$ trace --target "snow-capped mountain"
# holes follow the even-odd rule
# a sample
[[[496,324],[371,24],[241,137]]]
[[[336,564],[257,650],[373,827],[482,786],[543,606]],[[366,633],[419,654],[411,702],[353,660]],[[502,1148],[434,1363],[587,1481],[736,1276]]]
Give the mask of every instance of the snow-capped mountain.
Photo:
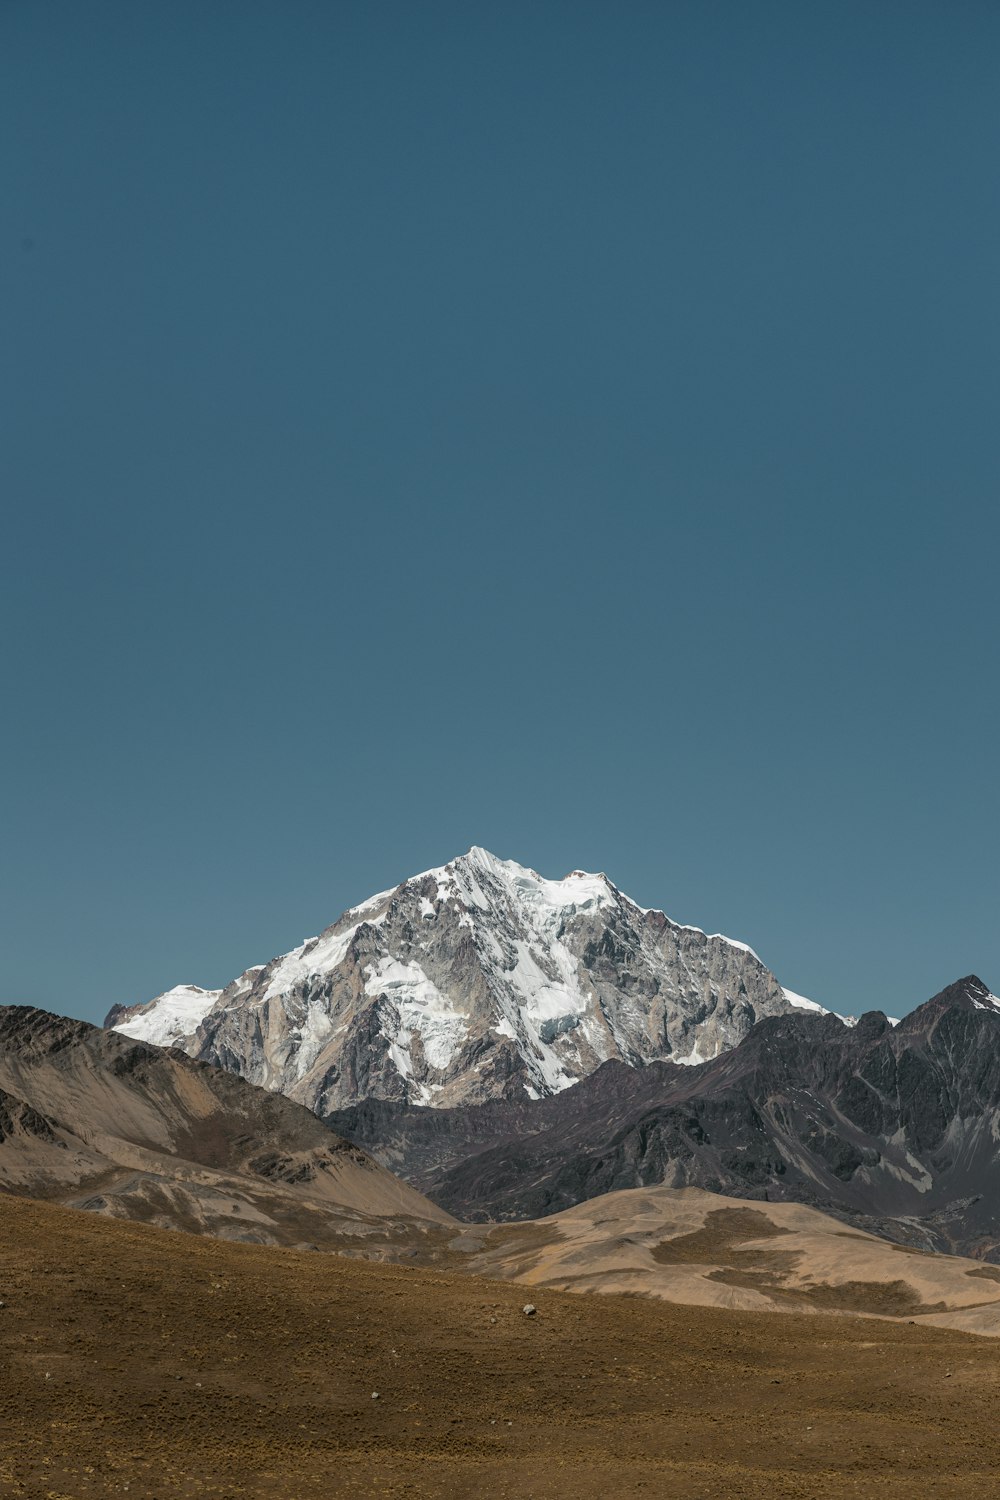
[[[740,942],[672,922],[662,912],[640,908],[603,876],[576,871],[556,881],[476,847],[446,866],[420,874],[348,911],[324,933],[265,965],[248,970],[221,992],[181,986],[140,1007],[114,1007],[105,1024],[134,1038],[175,1046],[306,1104],[321,1115],[362,1098],[375,1097],[440,1107],[500,1098],[537,1098],[564,1090],[611,1058],[636,1066],[655,1060],[701,1063],[740,1043],[760,1017],[822,1007],[784,990],[752,950]]]

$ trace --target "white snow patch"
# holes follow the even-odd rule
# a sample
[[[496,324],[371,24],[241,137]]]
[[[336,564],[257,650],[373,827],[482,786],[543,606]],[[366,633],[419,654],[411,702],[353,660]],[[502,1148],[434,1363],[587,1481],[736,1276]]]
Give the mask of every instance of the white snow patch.
[[[913,1170],[909,1171],[893,1162],[888,1155],[883,1154],[880,1166],[899,1180],[913,1187],[920,1193],[926,1193],[933,1185],[933,1178],[931,1173],[907,1150],[905,1154],[907,1162]]]
[[[388,901],[396,891],[397,886],[374,895],[359,905],[349,909],[345,915],[354,916],[360,916],[372,909]]]
[[[409,1057],[410,1039],[415,1031],[421,1036],[425,1059],[434,1068],[446,1068],[468,1035],[467,1019],[437,988],[416,962],[404,963],[385,955],[365,970],[365,990],[370,995],[386,995],[396,1013],[397,1022],[392,1035],[383,1031],[390,1043],[390,1054],[403,1076],[412,1076],[412,1062]],[[408,1069],[405,1073],[393,1048],[406,1052]]]
[[[172,1046],[190,1038],[221,995],[222,990],[209,990],[191,985],[179,985],[165,992],[148,1003],[140,1013],[112,1029],[126,1036],[161,1046]]]
[[[858,1018],[831,1011],[815,1002],[804,997],[784,987],[783,993],[787,1001],[795,1008],[823,1015],[833,1015],[849,1028],[855,1028],[858,1023]],[[899,1024],[892,1017],[886,1019],[893,1025]]]
[[[253,988],[258,974],[264,971],[266,965],[257,965],[247,969],[222,992],[226,997],[225,1009],[228,1011],[235,1003],[243,999]]]
[[[529,942],[519,938],[513,943],[517,956],[514,968],[502,974],[501,978],[509,985],[514,1003],[518,1009],[522,1032],[530,1042],[530,1053],[546,1086],[556,1093],[577,1081],[576,1077],[568,1073],[551,1043],[562,1033],[570,1029],[587,1012],[588,1004],[579,984],[575,959],[561,942],[550,935],[546,946],[556,974],[552,977],[541,968]],[[543,1030],[550,1033],[548,1040],[543,1040]]]
[[[575,964],[565,948],[560,943],[553,947],[552,954],[560,971],[559,978],[550,978],[537,963],[529,943],[518,939],[514,945],[517,951],[517,963],[508,976],[511,984],[522,999],[522,1012],[531,1026],[544,1021],[584,1014],[587,1002],[576,981]]]
[[[417,1096],[416,1103],[425,1106],[431,1106],[434,1096],[443,1091],[445,1085],[422,1083],[417,1086]]]
[[[335,1033],[332,1020],[324,1006],[314,1003],[308,1007],[303,1025],[298,1033],[292,1033],[291,1040],[297,1040],[299,1044],[295,1059],[296,1076],[300,1080],[309,1071],[323,1048]]]
[[[731,938],[721,933],[709,934],[709,940],[719,940],[736,949],[745,952],[761,963],[759,956],[754,949],[747,944]]]
[[[314,975],[331,972],[343,961],[351,940],[362,923],[358,923],[346,932],[338,935],[334,934],[308,939],[301,945],[275,962],[266,991],[261,998],[263,1002],[289,992],[298,984]]]
[[[409,1050],[402,1047],[391,1041],[389,1048],[389,1055],[399,1074],[405,1078],[411,1078],[413,1071],[412,1060]]]
[[[713,1059],[716,1054],[709,1056],[702,1054],[700,1047],[700,1039],[696,1039],[693,1047],[690,1053],[682,1057],[672,1057],[670,1060],[679,1065],[696,1066]]]
[[[783,993],[786,1000],[795,1008],[824,1015],[832,1013],[817,1003],[786,988],[783,988]]]

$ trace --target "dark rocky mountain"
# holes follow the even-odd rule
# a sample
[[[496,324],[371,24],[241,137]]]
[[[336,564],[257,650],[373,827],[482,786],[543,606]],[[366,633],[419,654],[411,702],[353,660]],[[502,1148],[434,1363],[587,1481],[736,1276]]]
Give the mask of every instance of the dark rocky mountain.
[[[380,1235],[387,1217],[430,1228],[448,1217],[301,1106],[174,1049],[154,1046],[32,1007],[2,1006],[0,1010],[0,1191],[45,1199],[114,1216],[257,1243],[338,1245]]]
[[[894,1026],[878,1011],[849,1026],[833,1015],[787,1014],[762,1019],[739,1046],[697,1067],[654,1062],[641,1069],[611,1060],[565,1093],[536,1101],[492,1101],[477,1108],[425,1110],[373,1099],[330,1115],[331,1123],[458,1217],[513,1219],[542,1216],[616,1189],[657,1184],[700,1187],[738,1197],[796,1201],[819,1207],[906,1244],[1000,1260],[1000,1002],[977,977],[971,976],[952,985]]]

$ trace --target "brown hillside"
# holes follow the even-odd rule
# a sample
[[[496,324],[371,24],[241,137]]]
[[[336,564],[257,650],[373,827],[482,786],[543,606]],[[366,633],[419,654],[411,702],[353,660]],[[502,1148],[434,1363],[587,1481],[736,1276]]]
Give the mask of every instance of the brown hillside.
[[[1000,1492],[1000,1448],[993,1420],[1000,1386],[995,1342],[952,1331],[846,1317],[759,1314],[620,1297],[583,1297],[532,1289],[538,1316],[524,1317],[525,1288],[471,1277],[186,1236],[5,1195],[0,1198],[0,1492],[5,1496],[255,1497],[418,1496],[653,1496],[735,1500],[875,1496],[885,1500],[979,1497]]]

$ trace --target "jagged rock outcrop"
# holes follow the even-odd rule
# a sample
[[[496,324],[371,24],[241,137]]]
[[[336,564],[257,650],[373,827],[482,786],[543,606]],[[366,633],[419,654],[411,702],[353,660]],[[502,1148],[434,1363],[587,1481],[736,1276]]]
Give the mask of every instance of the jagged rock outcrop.
[[[325,1113],[367,1097],[440,1108],[497,1099],[539,1098],[559,1093],[613,1058],[634,1067],[664,1059],[696,1065],[740,1043],[759,1019],[814,1005],[788,994],[747,945],[671,922],[662,912],[641,909],[603,876],[576,872],[557,882],[475,847],[468,854],[356,906],[318,937],[260,968],[251,969],[220,993],[181,986],[145,1006],[113,1009],[106,1023],[131,1036],[173,1044]]]

